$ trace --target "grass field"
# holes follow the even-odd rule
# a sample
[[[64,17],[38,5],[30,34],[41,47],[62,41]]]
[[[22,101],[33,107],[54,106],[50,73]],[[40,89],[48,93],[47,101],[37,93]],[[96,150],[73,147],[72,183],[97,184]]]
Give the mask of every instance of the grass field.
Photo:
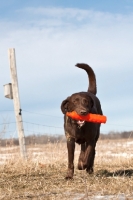
[[[66,181],[64,178],[66,173],[67,165],[67,151],[65,143],[60,142],[53,144],[49,142],[45,145],[33,145],[27,147],[28,159],[27,161],[23,160],[19,157],[19,147],[1,147],[0,150],[1,157],[0,162],[0,199],[8,200],[12,199],[33,200],[44,200],[42,199],[51,200],[57,199],[66,200],[88,200],[93,199],[103,200],[118,199],[122,200],[127,199],[133,199],[133,140],[129,139],[127,140],[121,139],[123,140],[99,140],[97,144],[96,151],[96,155],[94,171],[94,175],[89,175],[84,171],[80,171],[76,169],[77,162],[80,148],[79,144],[76,146],[75,159],[75,174],[73,180]]]

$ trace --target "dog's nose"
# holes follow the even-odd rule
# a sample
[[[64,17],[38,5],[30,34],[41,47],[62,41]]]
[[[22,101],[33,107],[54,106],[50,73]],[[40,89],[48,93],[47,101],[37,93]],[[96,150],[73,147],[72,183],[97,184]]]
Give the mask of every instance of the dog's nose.
[[[85,110],[81,110],[80,113],[82,115],[86,115],[87,113],[87,111]]]

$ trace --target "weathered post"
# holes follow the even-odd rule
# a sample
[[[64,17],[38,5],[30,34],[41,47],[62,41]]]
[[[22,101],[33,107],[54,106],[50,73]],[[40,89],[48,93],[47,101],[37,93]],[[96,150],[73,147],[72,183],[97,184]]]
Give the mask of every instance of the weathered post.
[[[21,108],[20,103],[19,93],[18,84],[17,73],[16,64],[15,53],[15,49],[12,48],[8,50],[9,60],[10,65],[11,81],[13,97],[14,107],[15,114],[17,127],[19,140],[20,150],[21,155],[24,159],[25,158],[27,157],[26,152],[25,141],[24,130],[23,125]]]

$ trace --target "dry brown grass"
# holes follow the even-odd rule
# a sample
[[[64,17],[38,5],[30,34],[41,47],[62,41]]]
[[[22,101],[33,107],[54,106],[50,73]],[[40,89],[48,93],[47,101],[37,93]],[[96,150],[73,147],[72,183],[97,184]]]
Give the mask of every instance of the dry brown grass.
[[[29,199],[36,200],[36,199],[41,200],[46,199],[50,200],[59,199],[63,200],[68,199],[76,199],[74,200],[83,199],[95,199],[91,197],[98,195],[116,195],[106,199],[120,199],[116,197],[120,194],[125,194],[125,199],[133,199],[133,140],[100,140],[97,144],[97,151],[95,163],[95,171],[93,175],[89,175],[84,171],[80,171],[75,168],[75,175],[73,180],[66,181],[64,178],[66,173],[67,165],[67,153],[66,144],[62,143],[58,143],[54,144],[49,143],[45,145],[35,146],[28,146],[27,149],[29,159],[25,161],[19,158],[19,148],[0,148],[1,160],[5,154],[10,155],[11,158],[6,160],[6,162],[0,165],[0,199],[21,199],[25,200]],[[76,145],[75,167],[76,167],[79,151],[80,146]]]

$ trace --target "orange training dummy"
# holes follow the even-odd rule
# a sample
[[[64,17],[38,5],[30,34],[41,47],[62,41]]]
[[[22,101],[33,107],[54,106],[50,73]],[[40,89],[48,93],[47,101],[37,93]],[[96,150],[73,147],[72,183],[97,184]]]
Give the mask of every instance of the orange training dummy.
[[[74,111],[72,112],[67,112],[66,115],[72,118],[72,119],[86,121],[96,123],[106,123],[107,119],[106,116],[97,114],[91,114],[91,113],[84,116],[83,115],[79,115]]]

